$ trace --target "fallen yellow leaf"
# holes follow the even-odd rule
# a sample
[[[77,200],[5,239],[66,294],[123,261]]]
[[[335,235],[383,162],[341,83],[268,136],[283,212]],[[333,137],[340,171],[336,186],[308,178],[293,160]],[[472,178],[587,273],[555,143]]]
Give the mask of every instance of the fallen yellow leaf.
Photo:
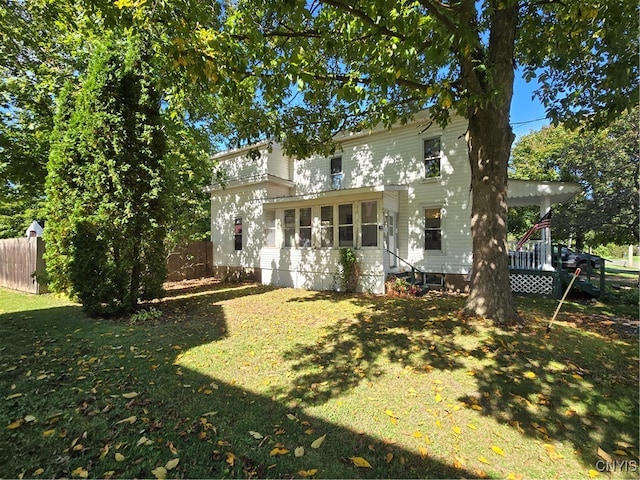
[[[305,453],[304,448],[303,446],[298,446],[300,447],[295,448],[294,452],[294,456],[297,457],[302,457],[304,454]]]
[[[386,454],[385,459],[385,463],[389,464],[393,459],[394,456],[393,453],[390,452]]]
[[[454,429],[452,429],[455,434],[458,435],[462,433],[462,429],[461,431],[460,427],[456,426],[454,427],[452,428]]]
[[[132,424],[136,422],[137,418],[136,416],[131,416],[116,422],[116,425],[119,424],[127,423]]]
[[[164,467],[167,471],[174,469],[179,463],[180,459],[178,457],[167,462]]]
[[[122,394],[122,398],[123,397],[127,399],[131,399],[134,398],[138,396],[138,393],[136,392],[128,392],[130,393],[126,393]]]
[[[24,394],[20,393],[16,393],[8,396],[5,398],[8,400],[14,399],[22,396]]]
[[[442,402],[443,398],[442,397],[438,392],[435,396],[435,401],[438,402]]]
[[[88,471],[82,467],[79,467],[77,468],[71,472],[72,476],[75,476],[83,478],[88,478]]]
[[[491,463],[483,456],[480,456],[479,455],[478,460],[481,462],[488,465]]]
[[[249,431],[249,434],[255,439],[262,439],[263,437],[259,432],[251,431]]]
[[[420,446],[419,449],[419,451],[421,458],[426,458],[428,455],[428,451],[426,447],[422,446]]]
[[[418,431],[417,431],[413,433],[413,437],[416,438],[420,438],[422,437],[422,433]]]
[[[392,418],[398,418],[391,409],[387,409],[383,412],[387,415]]]
[[[626,456],[628,455],[626,451],[619,449],[612,452],[614,453],[614,454],[622,456]]]
[[[140,446],[143,445],[148,446],[153,444],[153,441],[149,439],[145,436],[144,436],[140,438],[137,443],[136,446]]]
[[[599,474],[599,472],[598,471],[594,469],[590,469],[588,473],[590,478],[594,478],[598,476]]]
[[[121,462],[125,460],[125,456],[118,452],[114,455],[116,461],[119,462]]]
[[[6,428],[9,429],[14,429],[18,428],[24,423],[23,419],[19,419],[9,424]]]
[[[528,371],[524,373],[524,375],[525,377],[531,379],[536,378],[536,374],[535,373],[531,371]]]
[[[315,469],[311,469],[309,470],[302,470],[297,472],[299,476],[304,478],[314,476],[317,472],[319,470]]]
[[[54,435],[56,430],[55,429],[51,429],[43,432],[43,436],[48,437]]]
[[[353,463],[356,466],[360,468],[372,468],[372,467],[368,461],[362,457],[349,457],[349,458]]]
[[[492,451],[497,454],[503,456],[505,456],[505,453],[500,447],[496,446],[491,446]]]
[[[311,445],[312,448],[316,449],[320,447],[324,441],[326,437],[326,434],[325,434],[313,441]]]
[[[162,480],[166,479],[167,474],[167,470],[163,467],[161,466],[156,468],[151,471],[152,473],[156,478],[157,479]]]
[[[284,455],[290,452],[285,448],[276,447],[270,452],[270,456]]]
[[[36,417],[32,415],[27,415],[24,417],[24,421],[28,423],[37,421],[36,420]]]
[[[613,459],[610,454],[609,454],[601,448],[599,446],[597,450],[597,455],[604,460],[609,463],[613,463]]]
[[[38,468],[33,472],[32,476],[38,476],[44,472],[44,469],[42,468]]]
[[[235,461],[236,458],[234,454],[230,452],[227,452],[227,454],[226,463],[232,466],[234,465]]]

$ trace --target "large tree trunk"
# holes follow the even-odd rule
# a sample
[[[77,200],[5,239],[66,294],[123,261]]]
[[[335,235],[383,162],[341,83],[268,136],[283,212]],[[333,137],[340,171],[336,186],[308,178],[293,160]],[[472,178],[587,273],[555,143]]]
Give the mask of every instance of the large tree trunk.
[[[488,49],[484,51],[481,47],[461,49],[461,80],[470,97],[469,124],[466,137],[471,168],[472,208],[471,228],[472,232],[473,258],[470,293],[465,308],[466,314],[488,318],[499,324],[511,324],[520,320],[512,298],[509,279],[507,239],[507,169],[511,146],[514,139],[509,117],[515,72],[514,49],[519,6],[515,5],[495,9],[491,16],[491,25]],[[471,0],[461,2],[463,13],[468,20],[470,29],[475,27],[475,3]]]
[[[470,117],[467,138],[471,168],[472,208],[471,226],[473,247],[473,258],[470,293],[465,308],[465,313],[491,319],[500,324],[511,324],[520,320],[513,301],[510,287],[508,263],[507,232],[507,168],[513,136],[509,123],[508,111],[502,112],[495,109],[488,109]]]

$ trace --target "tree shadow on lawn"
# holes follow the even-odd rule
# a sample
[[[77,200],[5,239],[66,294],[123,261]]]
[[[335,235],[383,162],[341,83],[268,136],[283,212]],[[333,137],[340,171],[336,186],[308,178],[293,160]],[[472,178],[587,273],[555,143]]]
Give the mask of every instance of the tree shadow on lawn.
[[[488,350],[495,364],[476,373],[478,391],[459,399],[465,403],[482,405],[481,414],[491,416],[502,423],[507,423],[523,434],[550,444],[569,442],[587,467],[594,468],[598,459],[598,447],[608,452],[622,451],[634,455],[638,452],[640,419],[637,342],[635,347],[630,343],[593,334],[572,327],[558,326],[545,336],[540,325],[538,330],[530,329],[514,335],[498,334],[483,342],[481,348],[469,353],[473,356],[485,356]],[[617,460],[629,460],[628,456],[620,454]]]
[[[443,306],[440,299],[420,304],[412,299],[386,299],[378,297],[360,296],[347,297],[340,294],[321,292],[312,297],[304,298],[299,301],[330,300],[348,301],[367,309],[363,312],[357,313],[354,318],[345,318],[333,324],[317,343],[296,345],[286,352],[284,359],[293,362],[292,370],[298,374],[290,391],[281,393],[306,405],[319,405],[339,396],[361,384],[380,376],[388,363],[420,371],[429,371],[433,369],[448,371],[464,368],[464,364],[457,360],[455,353],[461,350],[455,339],[456,334],[472,335],[477,331],[474,326],[457,320],[453,315],[440,315],[442,311],[453,312],[452,305]],[[425,308],[416,308],[417,304]]]
[[[509,425],[520,433],[547,443],[561,442],[570,444],[586,467],[596,466],[598,446],[610,452],[622,449],[633,455],[637,452],[639,424],[637,338],[628,343],[605,337],[572,327],[557,326],[548,337],[543,334],[546,323],[530,317],[528,327],[521,331],[510,332],[492,328],[482,330],[456,316],[462,300],[425,297],[421,300],[385,299],[363,296],[347,297],[325,292],[299,301],[343,299],[368,308],[368,312],[334,323],[316,343],[295,345],[285,355],[296,375],[293,389],[283,394],[306,405],[323,404],[380,375],[384,362],[396,363],[419,370],[450,372],[469,368],[464,358],[472,358],[479,367],[473,369],[476,389],[457,398],[469,408]],[[457,342],[459,335],[481,335],[480,345],[464,346]]]
[[[193,316],[170,315],[157,322],[128,324],[111,320],[86,319],[79,307],[54,308],[1,315],[0,380],[3,385],[15,385],[14,392],[22,394],[0,399],[0,422],[2,426],[0,470],[9,477],[40,475],[44,478],[69,476],[148,478],[153,476],[152,470],[178,458],[179,464],[168,471],[168,478],[248,478],[253,477],[290,478],[302,475],[297,472],[317,469],[317,478],[447,478],[474,477],[474,473],[433,458],[424,458],[417,453],[315,417],[267,397],[180,366],[179,357],[197,346],[226,339],[228,329],[222,307],[212,303],[222,298],[214,293],[210,296],[196,296],[193,300],[206,302],[195,307]],[[357,468],[348,457],[364,457],[373,468]],[[3,427],[31,415],[37,418],[10,429]],[[319,449],[310,448],[311,442],[322,435],[327,437]],[[298,446],[305,446],[305,456],[297,457],[292,454]],[[184,299],[169,300],[168,311],[180,304]],[[275,448],[286,448],[288,452],[274,455]],[[248,291],[238,289],[238,297]]]

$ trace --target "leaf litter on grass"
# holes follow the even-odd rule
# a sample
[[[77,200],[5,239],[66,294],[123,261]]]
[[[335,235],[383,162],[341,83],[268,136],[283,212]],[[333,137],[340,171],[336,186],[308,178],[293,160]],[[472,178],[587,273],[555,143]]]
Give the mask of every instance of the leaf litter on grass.
[[[28,439],[33,424],[49,434],[52,447],[61,438],[78,438],[85,430],[91,433],[80,444],[84,455],[99,457],[109,444],[111,453],[92,465],[74,456],[58,468],[48,462],[46,448],[29,469],[51,476],[87,471],[89,476],[115,475],[146,476],[172,472],[161,452],[180,451],[180,460],[205,454],[212,458],[205,470],[198,470],[189,462],[180,461],[173,470],[183,476],[234,476],[245,472],[351,476],[360,467],[374,476],[418,475],[430,463],[445,472],[464,471],[475,477],[521,475],[525,459],[538,459],[525,473],[532,478],[583,472],[588,475],[599,444],[614,457],[638,445],[636,432],[622,422],[627,416],[606,406],[625,399],[623,392],[637,390],[633,367],[634,347],[569,328],[558,328],[549,340],[540,335],[542,322],[521,333],[500,331],[481,322],[462,324],[439,299],[394,302],[363,296],[346,297],[294,291],[260,289],[258,293],[242,297],[224,291],[225,300],[201,304],[186,316],[165,315],[152,332],[144,327],[81,320],[68,328],[54,322],[45,336],[31,329],[20,345],[0,351],[5,366],[15,393],[31,392],[33,385],[43,381],[47,400],[63,407],[56,412],[29,394],[6,399],[0,409],[6,426],[22,421],[17,427],[4,429],[20,442]],[[251,424],[242,423],[242,413],[266,401],[283,413],[275,420],[265,407],[263,417],[251,416]],[[225,321],[224,327],[202,321],[198,308],[208,309],[206,318]],[[7,402],[21,407],[20,418],[6,416]],[[278,320],[272,321],[265,313],[264,303],[276,306]],[[307,325],[310,301],[322,312]],[[370,467],[338,461],[362,457]],[[56,424],[46,424],[44,419],[59,413]],[[339,424],[341,435],[324,437]],[[302,445],[309,447],[301,457],[294,454]],[[288,451],[269,458],[274,448]],[[27,414],[43,421],[27,423]],[[245,425],[241,436],[232,425]],[[325,437],[317,450],[310,444]],[[38,356],[21,358],[29,349]],[[212,416],[200,415],[204,411],[220,413]],[[183,375],[175,375],[175,362]],[[615,446],[616,440],[632,447]],[[250,431],[264,436],[253,439]]]

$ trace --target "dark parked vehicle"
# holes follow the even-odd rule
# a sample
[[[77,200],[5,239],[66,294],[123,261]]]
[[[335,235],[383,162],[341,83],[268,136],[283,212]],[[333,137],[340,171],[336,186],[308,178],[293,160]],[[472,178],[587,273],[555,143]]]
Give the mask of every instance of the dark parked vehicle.
[[[563,245],[554,246],[553,266],[557,266],[557,256],[558,246],[560,249],[560,255],[563,269],[572,270],[573,272],[576,268],[580,268],[583,272],[587,270],[589,266],[593,269],[600,269],[603,264],[603,260],[600,256],[594,255],[577,250],[573,250]]]

